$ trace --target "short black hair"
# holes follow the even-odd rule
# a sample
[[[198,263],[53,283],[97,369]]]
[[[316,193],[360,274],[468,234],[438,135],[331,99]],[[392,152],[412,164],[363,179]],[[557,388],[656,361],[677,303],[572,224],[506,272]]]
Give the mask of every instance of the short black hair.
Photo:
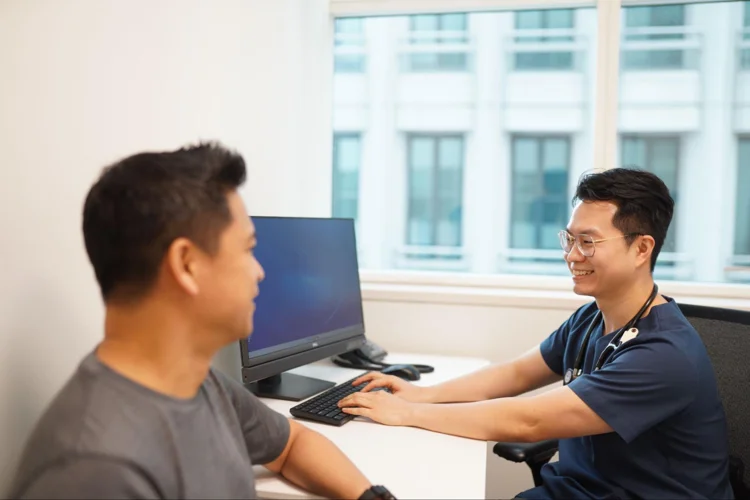
[[[83,207],[83,232],[87,254],[93,267],[104,301],[137,299],[148,291],[157,277],[159,267],[169,247],[176,238],[185,237],[210,254],[214,254],[218,249],[220,234],[232,220],[226,194],[244,184],[246,176],[245,162],[241,156],[217,143],[208,142],[169,152],[146,152],[127,157],[105,168],[98,180],[89,191]]]
[[[657,258],[663,245],[673,216],[674,202],[666,185],[659,177],[650,172],[635,168],[614,168],[604,171],[585,174],[580,180],[573,198],[574,205],[579,201],[603,201],[615,203],[617,210],[612,221],[613,225],[624,234],[629,245],[634,241],[637,235],[650,235],[656,240],[651,258],[651,271],[653,272]]]

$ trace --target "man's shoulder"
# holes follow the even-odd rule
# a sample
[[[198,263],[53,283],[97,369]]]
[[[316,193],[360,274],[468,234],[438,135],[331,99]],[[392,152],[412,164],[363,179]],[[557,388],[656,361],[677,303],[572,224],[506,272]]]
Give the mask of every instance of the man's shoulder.
[[[88,355],[81,363],[41,416],[27,442],[18,470],[19,480],[32,476],[51,464],[76,456],[99,456],[128,461],[139,462],[139,449],[134,443],[158,442],[165,429],[157,407],[145,403],[135,391],[131,391],[103,369]]]

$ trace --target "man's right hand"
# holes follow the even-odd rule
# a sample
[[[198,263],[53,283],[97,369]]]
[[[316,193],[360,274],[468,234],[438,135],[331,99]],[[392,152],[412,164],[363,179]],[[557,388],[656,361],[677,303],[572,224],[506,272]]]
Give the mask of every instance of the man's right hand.
[[[429,390],[425,387],[416,386],[396,376],[383,374],[379,372],[369,372],[354,380],[353,385],[359,385],[363,383],[368,383],[360,392],[368,392],[378,388],[384,388],[389,389],[391,393],[407,401],[421,403],[429,402]]]

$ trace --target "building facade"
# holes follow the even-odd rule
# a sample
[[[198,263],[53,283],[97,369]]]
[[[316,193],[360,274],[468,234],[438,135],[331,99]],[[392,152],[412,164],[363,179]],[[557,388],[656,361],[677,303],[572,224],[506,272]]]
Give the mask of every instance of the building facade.
[[[423,269],[485,273],[565,274],[557,233],[566,226],[572,207],[570,201],[580,175],[592,169],[596,63],[597,16],[594,8],[336,19],[333,137],[333,215],[356,218],[361,267],[373,269]],[[750,2],[629,7],[622,10],[617,165],[640,167],[655,172],[667,183],[676,201],[676,213],[655,273],[661,279],[750,282]]]

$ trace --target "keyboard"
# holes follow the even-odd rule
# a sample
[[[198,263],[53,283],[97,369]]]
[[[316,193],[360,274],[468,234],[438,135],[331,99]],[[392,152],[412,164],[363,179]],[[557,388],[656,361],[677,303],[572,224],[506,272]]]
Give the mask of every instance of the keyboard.
[[[317,395],[291,408],[290,412],[294,417],[311,420],[331,425],[340,426],[354,419],[354,415],[347,414],[343,412],[338,408],[337,403],[346,396],[359,391],[366,386],[366,382],[353,387],[352,382],[362,375],[358,376],[340,384]]]

